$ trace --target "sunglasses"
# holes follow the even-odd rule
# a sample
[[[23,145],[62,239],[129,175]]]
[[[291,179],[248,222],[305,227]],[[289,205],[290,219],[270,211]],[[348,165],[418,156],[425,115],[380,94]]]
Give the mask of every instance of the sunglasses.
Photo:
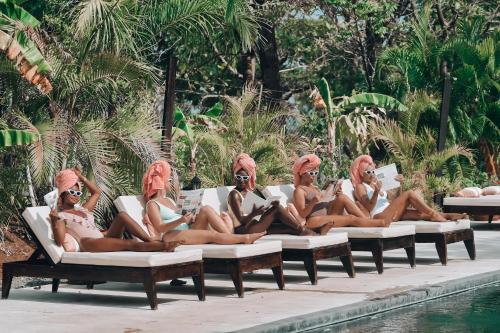
[[[73,196],[79,197],[82,196],[83,192],[82,191],[72,190],[74,189],[70,189],[66,191],[68,193]]]
[[[375,170],[365,170],[364,173],[368,175],[375,175]]]
[[[250,178],[250,176],[239,175],[235,175],[236,180],[241,181],[248,181]]]
[[[306,172],[309,176],[314,177],[318,175],[319,173],[319,171],[308,171],[310,172]]]

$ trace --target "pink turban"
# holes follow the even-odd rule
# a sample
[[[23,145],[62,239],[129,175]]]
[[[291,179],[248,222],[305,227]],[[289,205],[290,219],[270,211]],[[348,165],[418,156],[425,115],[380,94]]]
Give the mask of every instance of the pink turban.
[[[235,159],[233,165],[233,172],[235,175],[238,171],[243,169],[250,177],[249,182],[249,188],[252,192],[255,188],[256,180],[256,165],[254,160],[249,155],[245,153],[240,153]]]
[[[292,168],[292,170],[294,177],[294,185],[296,186],[300,185],[300,180],[301,176],[307,172],[312,171],[318,168],[321,163],[320,158],[314,154],[309,154],[301,157],[296,160]]]
[[[143,194],[146,200],[147,201],[156,194],[158,190],[165,189],[166,184],[171,176],[171,167],[168,162],[159,160],[152,163],[145,174],[143,178]]]
[[[80,189],[80,186],[78,177],[72,169],[66,169],[61,171],[56,175],[55,180],[55,184],[58,190],[59,194],[61,194],[66,191],[73,187],[75,184],[79,187],[77,188]]]
[[[362,155],[358,157],[353,161],[353,162],[350,169],[350,173],[351,181],[354,187],[355,187],[362,182],[362,179],[364,171],[370,166],[375,167],[375,164],[371,156],[367,155]]]

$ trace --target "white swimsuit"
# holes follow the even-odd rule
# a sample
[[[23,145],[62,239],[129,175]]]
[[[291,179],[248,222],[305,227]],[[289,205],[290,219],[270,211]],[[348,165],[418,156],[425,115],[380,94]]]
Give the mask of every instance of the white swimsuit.
[[[379,192],[377,201],[375,206],[370,213],[370,215],[372,218],[376,215],[383,212],[390,204],[387,197],[387,192]],[[374,193],[374,189],[369,185],[365,183],[363,183],[366,189],[368,198],[370,201]]]

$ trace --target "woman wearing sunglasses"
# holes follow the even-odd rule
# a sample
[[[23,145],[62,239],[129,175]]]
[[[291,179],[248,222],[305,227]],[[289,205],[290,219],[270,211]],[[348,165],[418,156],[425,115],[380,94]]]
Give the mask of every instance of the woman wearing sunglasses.
[[[171,187],[170,179],[171,173],[171,168],[168,162],[164,161],[155,161],[148,169],[143,179],[143,193],[146,200],[146,215],[144,221],[146,224],[152,227],[150,232],[151,236],[161,238],[165,242],[181,242],[184,244],[205,244],[209,243],[224,244],[252,243],[259,238],[266,234],[265,232],[255,233],[244,235],[236,235],[231,233],[222,218],[210,206],[203,206],[195,217],[190,213],[183,215],[177,214],[175,211],[176,206],[174,201],[166,197]],[[225,231],[220,233],[215,226]],[[212,230],[208,230],[208,225],[212,226]]]
[[[248,154],[242,153],[237,156],[233,164],[233,172],[235,179],[235,189],[231,191],[228,197],[228,213],[233,222],[235,233],[242,234],[267,231],[269,234],[273,233],[301,235],[315,235],[316,233],[298,222],[288,211],[286,208],[280,206],[279,202],[275,202],[269,207],[257,207],[254,205],[253,210],[246,216],[241,209],[242,202],[248,193],[256,191],[255,187],[256,177],[256,166],[255,162]],[[258,195],[263,196],[260,192]]]
[[[341,188],[337,186],[334,198],[323,198],[320,190],[314,183],[319,172],[319,168],[321,161],[315,154],[309,154],[299,158],[293,165],[293,169],[295,190],[293,196],[295,206],[301,216],[306,219],[306,225],[310,228],[322,234],[326,234],[331,228],[338,227],[354,226],[365,227],[372,227],[385,226],[386,222],[382,219],[371,219],[367,218],[361,209],[351,200],[340,192]],[[342,215],[345,209],[349,215]]]
[[[370,155],[362,155],[355,159],[350,168],[350,174],[351,180],[355,189],[354,194],[364,208],[366,213],[376,219],[382,219],[390,221],[407,220],[426,220],[439,222],[443,222],[449,219],[454,219],[461,218],[462,214],[442,214],[434,210],[426,204],[422,197],[412,190],[402,192],[401,187],[393,200],[391,200],[386,192],[381,190],[381,183],[377,178],[375,174],[375,164]],[[401,182],[403,180],[401,174],[396,179]],[[407,209],[410,205],[415,209]]]
[[[101,191],[96,185],[83,176],[79,168],[62,170],[56,177],[55,182],[59,192],[58,211],[54,209],[50,212],[51,225],[56,244],[63,247],[68,252],[80,251],[85,252],[108,252],[129,250],[130,251],[173,251],[179,243],[175,242],[165,243],[156,241],[148,235],[125,213],[119,213],[113,221],[106,232],[101,233],[97,227],[92,213],[98,202]],[[90,193],[89,199],[79,206],[82,194],[81,181],[86,186]],[[125,229],[145,242],[121,239]]]

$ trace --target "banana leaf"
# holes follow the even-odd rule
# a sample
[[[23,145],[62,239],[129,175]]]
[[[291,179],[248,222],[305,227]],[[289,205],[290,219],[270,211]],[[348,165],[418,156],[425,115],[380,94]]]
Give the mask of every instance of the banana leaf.
[[[318,89],[323,100],[326,106],[327,115],[330,120],[331,120],[335,117],[340,115],[340,112],[335,112],[336,108],[334,108],[333,99],[332,101],[330,89],[328,83],[325,78],[322,78],[318,83]]]
[[[6,130],[0,130],[0,147],[6,147],[24,145],[30,145],[40,140],[39,136],[35,133],[29,131],[23,130],[8,129]]]
[[[396,110],[402,112],[407,110],[406,106],[393,97],[387,95],[376,93],[361,93],[344,99],[339,105],[341,108],[359,106],[369,106],[371,105],[383,108],[389,110]]]

